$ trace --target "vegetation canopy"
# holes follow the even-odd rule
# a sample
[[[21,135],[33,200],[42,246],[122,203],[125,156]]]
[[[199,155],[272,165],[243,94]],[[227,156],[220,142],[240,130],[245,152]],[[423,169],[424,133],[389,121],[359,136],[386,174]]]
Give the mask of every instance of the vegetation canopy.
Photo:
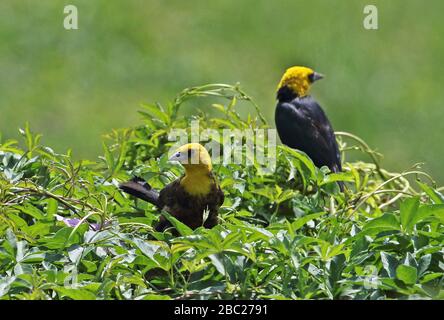
[[[256,129],[269,127],[255,102],[236,85],[213,84],[186,89],[168,104],[143,105],[143,124],[135,128],[115,130],[106,136],[103,144],[104,155],[96,161],[73,161],[70,151],[60,154],[41,144],[40,136],[32,133],[27,124],[21,131],[23,147],[15,140],[0,141],[0,299],[370,299],[443,298],[444,198],[430,176],[415,166],[401,173],[388,172],[380,166],[380,156],[359,138],[349,133],[337,132],[344,162],[344,172],[330,174],[326,168],[316,168],[306,154],[278,145],[276,173],[266,175],[258,165],[215,164],[213,169],[226,196],[219,214],[222,223],[211,229],[199,228],[193,231],[166,213],[162,213],[180,233],[179,237],[154,231],[153,226],[160,216],[153,205],[126,196],[118,188],[118,183],[137,175],[148,181],[153,188],[160,189],[181,175],[184,169],[167,161],[169,145],[168,134],[171,129],[188,128],[191,120],[199,119],[201,129]],[[195,99],[204,99],[205,111],[194,112],[194,117],[180,114],[181,105],[195,103]],[[361,152],[363,161],[350,163],[345,160],[350,152]],[[249,108],[253,114],[243,119],[238,113],[239,108]],[[345,181],[347,186],[345,193],[340,193],[336,181]],[[216,113],[210,117],[207,112],[211,107]]]

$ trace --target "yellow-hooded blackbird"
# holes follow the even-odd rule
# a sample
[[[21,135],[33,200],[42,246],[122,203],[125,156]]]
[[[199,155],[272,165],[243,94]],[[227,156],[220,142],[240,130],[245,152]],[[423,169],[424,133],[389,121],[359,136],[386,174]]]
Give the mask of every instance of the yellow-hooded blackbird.
[[[312,160],[317,167],[327,166],[333,172],[338,172],[342,171],[341,164],[341,158],[333,129],[328,119],[320,105],[308,94],[309,89],[312,83],[324,77],[320,74],[307,67],[294,66],[286,70],[278,86],[277,95],[278,101],[275,112],[275,121],[277,130],[282,143],[292,148],[300,150],[306,153]],[[343,184],[339,183],[342,190]]]
[[[156,205],[160,210],[164,210],[189,227],[193,229],[203,226],[207,228],[213,228],[218,222],[218,210],[224,200],[224,195],[215,177],[212,172],[212,165],[210,156],[207,150],[201,145],[197,143],[191,143],[182,146],[170,157],[169,161],[177,161],[182,164],[185,169],[185,174],[181,177],[164,187],[160,192],[153,190],[149,184],[142,179],[136,177],[129,181],[119,185],[120,189],[127,193]],[[158,231],[163,231],[172,225],[162,216],[155,228]],[[203,221],[204,216],[204,211],[208,212],[207,220]]]

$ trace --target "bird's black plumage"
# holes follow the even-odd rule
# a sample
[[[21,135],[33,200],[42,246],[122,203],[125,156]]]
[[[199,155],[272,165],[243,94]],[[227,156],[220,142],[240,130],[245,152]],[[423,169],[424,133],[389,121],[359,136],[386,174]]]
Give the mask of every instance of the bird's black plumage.
[[[159,197],[159,192],[152,189],[150,185],[143,179],[136,176],[129,181],[119,184],[119,188],[123,191],[135,197],[151,203],[160,208]]]
[[[300,150],[306,153],[312,160],[317,167],[327,166],[333,172],[338,172],[342,171],[340,154],[333,129],[327,117],[321,107],[312,97],[308,95],[300,97],[292,90],[285,85],[278,90],[277,97],[278,101],[275,112],[275,121],[277,130],[282,143],[292,148]]]
[[[156,205],[161,210],[165,210],[177,219],[194,230],[202,225],[207,228],[211,228],[218,224],[218,209],[223,204],[224,198],[224,194],[221,189],[211,171],[208,175],[212,182],[210,192],[205,195],[192,195],[187,192],[180,183],[182,177],[172,182],[159,191],[153,190],[149,184],[141,178],[135,177],[132,180],[118,185],[121,190],[138,198]],[[155,227],[156,231],[163,231],[171,226],[170,222],[161,216],[159,222]],[[203,222],[203,212],[208,209],[208,217]]]

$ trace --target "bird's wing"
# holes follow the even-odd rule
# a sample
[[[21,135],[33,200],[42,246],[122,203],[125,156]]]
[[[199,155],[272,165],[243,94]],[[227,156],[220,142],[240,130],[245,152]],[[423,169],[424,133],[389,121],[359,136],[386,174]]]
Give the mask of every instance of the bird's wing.
[[[310,97],[299,99],[295,99],[291,102],[285,103],[280,103],[279,107],[283,110],[283,114],[284,120],[289,130],[294,133],[291,137],[286,137],[286,140],[294,140],[295,142],[289,144],[298,145],[301,150],[307,153],[317,166],[326,165],[333,171],[341,171],[340,156],[333,129],[328,119],[320,106]]]
[[[322,143],[323,148],[326,152],[329,158],[330,168],[333,172],[338,172],[342,171],[341,164],[341,159],[339,150],[335,134],[330,122],[321,108],[317,102],[312,99],[310,103],[312,103],[311,108],[318,111],[315,112],[316,116],[312,118],[311,125],[315,128],[314,132],[318,132],[317,136]]]
[[[159,195],[159,204],[163,205],[161,207],[168,206],[170,210],[171,209],[179,205],[179,202],[181,202],[182,194],[182,188],[179,183],[180,179],[178,179],[166,185],[160,192]]]

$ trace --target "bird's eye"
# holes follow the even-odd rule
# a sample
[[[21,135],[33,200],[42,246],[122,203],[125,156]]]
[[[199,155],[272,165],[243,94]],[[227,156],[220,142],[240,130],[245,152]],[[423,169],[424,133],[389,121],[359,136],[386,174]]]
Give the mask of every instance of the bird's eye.
[[[178,152],[174,155],[177,157],[180,157],[181,153],[180,155],[180,152]]]
[[[308,78],[309,82],[312,82],[310,83],[314,82],[315,78],[314,80],[314,73],[312,73],[308,75]]]

